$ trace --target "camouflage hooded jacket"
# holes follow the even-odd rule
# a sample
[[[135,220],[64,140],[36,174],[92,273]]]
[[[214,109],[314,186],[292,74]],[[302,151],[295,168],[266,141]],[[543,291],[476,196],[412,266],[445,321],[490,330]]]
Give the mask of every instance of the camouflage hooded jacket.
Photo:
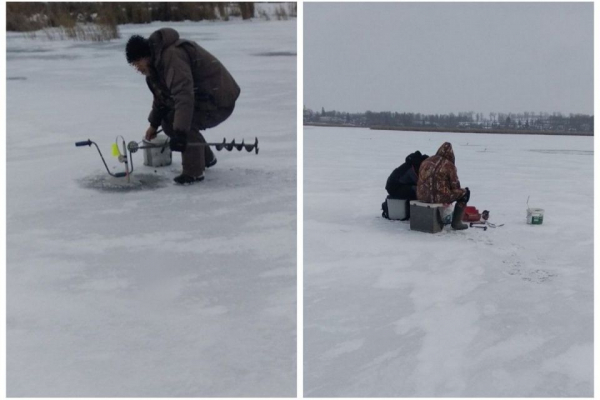
[[[455,164],[455,158],[451,143],[445,142],[438,150],[435,156],[430,157],[422,162],[419,171],[419,178],[417,188],[417,200],[428,203],[450,203],[457,200],[465,194],[465,190],[461,189],[460,182],[457,175],[457,170]]]

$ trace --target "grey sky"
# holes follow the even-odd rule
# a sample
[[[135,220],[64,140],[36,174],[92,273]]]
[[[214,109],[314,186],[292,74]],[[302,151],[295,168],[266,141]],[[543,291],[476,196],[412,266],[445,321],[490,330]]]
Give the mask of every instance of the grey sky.
[[[434,113],[446,113],[463,111],[488,112],[511,112],[534,111],[593,114],[593,3],[306,3],[304,7],[304,103],[308,108],[360,112],[365,110]]]

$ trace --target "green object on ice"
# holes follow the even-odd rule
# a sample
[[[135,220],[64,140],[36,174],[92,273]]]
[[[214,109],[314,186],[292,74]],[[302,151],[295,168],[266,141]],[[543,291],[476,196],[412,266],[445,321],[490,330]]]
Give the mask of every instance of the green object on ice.
[[[117,143],[113,143],[111,148],[112,150],[112,155],[115,157],[117,157],[121,155],[118,147]]]

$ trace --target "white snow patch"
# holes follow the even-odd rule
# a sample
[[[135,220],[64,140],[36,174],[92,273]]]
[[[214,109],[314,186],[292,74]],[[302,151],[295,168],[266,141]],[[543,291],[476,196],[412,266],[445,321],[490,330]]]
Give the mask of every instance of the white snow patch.
[[[153,24],[120,26],[122,39],[104,43],[30,40],[16,34],[7,34],[7,394],[12,397],[274,397],[295,396],[296,384],[296,57],[261,57],[256,54],[296,50],[296,21],[245,21]],[[205,182],[184,188],[171,183],[182,167],[178,153],[169,168],[144,168],[142,153],[134,154],[136,190],[127,190],[122,180],[109,179],[95,148],[73,146],[75,142],[90,139],[98,143],[112,171],[124,170],[109,153],[117,134],[139,142],[145,131],[152,98],[142,76],[126,63],[124,49],[130,34],[146,35],[163,26],[173,26],[185,38],[195,40],[221,60],[238,82],[242,91],[233,115],[223,124],[206,132],[207,140],[260,141],[260,153],[217,151],[218,164],[206,172]]]
[[[593,395],[593,138],[381,131],[353,128],[304,127],[304,251],[305,395],[321,397],[584,397]],[[410,231],[409,223],[382,219],[380,207],[386,196],[385,182],[392,170],[404,162],[406,155],[417,150],[432,156],[444,141],[453,143],[460,182],[472,190],[471,205],[491,212],[490,221],[506,225],[485,231],[474,229],[458,232],[447,229],[436,235]],[[531,207],[545,208],[544,224],[539,226],[526,225],[527,196]]]

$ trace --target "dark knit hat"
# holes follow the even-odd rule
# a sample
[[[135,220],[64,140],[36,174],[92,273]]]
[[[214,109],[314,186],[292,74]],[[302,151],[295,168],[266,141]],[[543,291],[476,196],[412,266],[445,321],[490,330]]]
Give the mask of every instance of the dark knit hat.
[[[422,155],[420,151],[417,150],[417,151],[408,155],[405,160],[406,162],[412,165],[416,165],[416,164],[420,163]]]
[[[131,36],[126,45],[126,54],[127,62],[130,64],[143,58],[151,56],[151,50],[149,40],[142,37],[138,35]]]

